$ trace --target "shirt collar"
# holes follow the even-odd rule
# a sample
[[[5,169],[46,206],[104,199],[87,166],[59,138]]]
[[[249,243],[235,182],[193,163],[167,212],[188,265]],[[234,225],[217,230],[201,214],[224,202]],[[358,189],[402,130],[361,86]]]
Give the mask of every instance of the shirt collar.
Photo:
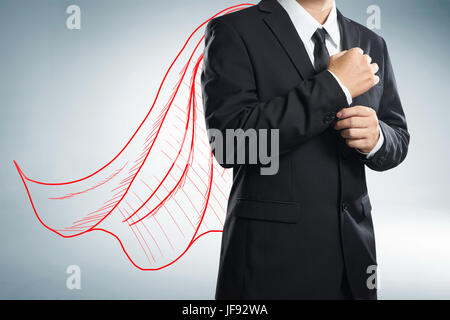
[[[281,6],[286,10],[292,21],[303,42],[310,41],[313,35],[317,29],[322,27],[326,30],[332,41],[336,47],[340,42],[340,32],[337,17],[337,11],[335,2],[333,2],[333,7],[325,23],[322,25],[315,19],[295,0],[278,0]]]

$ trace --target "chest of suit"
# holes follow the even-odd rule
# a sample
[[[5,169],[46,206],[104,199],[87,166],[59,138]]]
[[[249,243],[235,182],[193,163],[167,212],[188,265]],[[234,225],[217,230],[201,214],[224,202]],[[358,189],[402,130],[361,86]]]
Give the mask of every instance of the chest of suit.
[[[303,43],[293,26],[287,21],[289,33],[283,33],[282,38],[271,29],[270,25],[266,25],[262,28],[255,28],[255,33],[249,32],[244,40],[246,44],[250,58],[252,62],[255,79],[257,93],[261,101],[265,101],[277,96],[284,94],[300,82],[309,78],[313,77],[316,73],[307,54]],[[372,57],[372,61],[378,64],[380,69],[377,74],[380,78],[380,82],[374,87],[365,93],[353,99],[351,106],[361,105],[370,107],[378,111],[383,91],[383,69],[384,63],[383,59],[384,55],[381,49],[359,35],[352,32],[352,31],[341,28],[341,38],[343,51],[355,47],[360,47],[364,52]],[[259,49],[262,47],[266,48],[263,52]],[[264,34],[261,34],[262,30],[264,30]]]

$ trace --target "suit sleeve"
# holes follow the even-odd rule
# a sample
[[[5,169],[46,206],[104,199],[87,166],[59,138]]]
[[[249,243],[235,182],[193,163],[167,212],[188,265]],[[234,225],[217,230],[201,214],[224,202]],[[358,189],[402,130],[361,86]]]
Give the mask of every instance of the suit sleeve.
[[[204,65],[201,77],[204,109],[207,129],[221,132],[225,138],[227,129],[258,130],[265,129],[269,132],[274,129],[278,129],[279,139],[279,155],[288,152],[297,145],[325,131],[333,122],[338,111],[347,104],[346,98],[338,83],[328,71],[320,72],[312,78],[299,83],[284,94],[262,102],[258,97],[254,71],[250,57],[244,42],[234,27],[221,20],[214,19],[208,24],[205,39]],[[218,162],[225,167],[234,167],[223,162]],[[217,152],[216,148],[211,144],[214,154]]]
[[[384,136],[384,142],[380,149],[375,153],[373,157],[365,161],[367,166],[376,171],[384,171],[398,166],[405,158],[407,154],[410,137],[407,127],[405,115],[402,106],[397,88],[392,66],[385,41],[383,39],[384,49],[384,82],[383,95],[380,103],[380,107],[377,116],[378,116],[380,128]]]

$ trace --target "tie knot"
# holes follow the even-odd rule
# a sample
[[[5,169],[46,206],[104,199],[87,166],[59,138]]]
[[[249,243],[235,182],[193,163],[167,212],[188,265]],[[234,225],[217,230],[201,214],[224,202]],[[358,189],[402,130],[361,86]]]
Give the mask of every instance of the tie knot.
[[[324,46],[327,33],[325,29],[323,28],[318,28],[314,34],[313,34],[312,38],[315,43],[316,44],[320,44]]]

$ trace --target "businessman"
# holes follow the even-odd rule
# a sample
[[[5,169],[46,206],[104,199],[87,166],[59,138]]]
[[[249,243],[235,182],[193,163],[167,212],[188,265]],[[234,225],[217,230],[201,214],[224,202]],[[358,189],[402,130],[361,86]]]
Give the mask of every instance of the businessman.
[[[372,281],[377,263],[370,200],[367,193],[365,166],[377,171],[383,171],[396,167],[406,158],[409,141],[409,134],[385,41],[367,28],[343,16],[337,9],[334,0],[263,0],[257,6],[213,19],[208,25],[205,40],[204,68],[202,74],[202,86],[207,127],[224,133],[228,130],[279,130],[278,156],[279,168],[275,175],[262,175],[259,169],[263,164],[220,163],[225,167],[233,168],[233,180],[223,232],[216,299],[376,299],[377,293]],[[217,154],[217,145],[210,139],[213,150]]]

